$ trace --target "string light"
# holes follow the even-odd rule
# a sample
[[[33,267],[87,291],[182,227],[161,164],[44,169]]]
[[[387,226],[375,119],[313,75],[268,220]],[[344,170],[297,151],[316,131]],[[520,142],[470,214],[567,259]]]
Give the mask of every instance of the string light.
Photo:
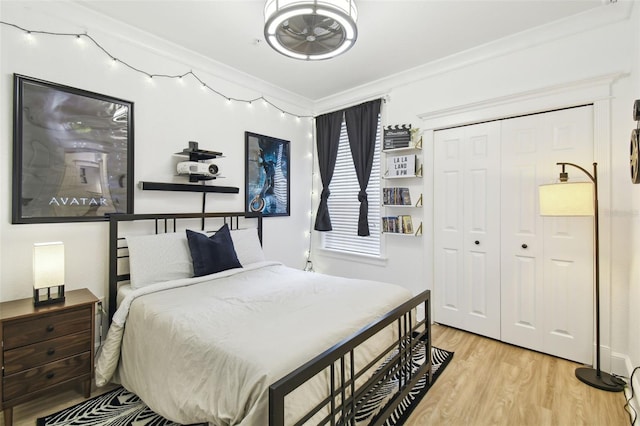
[[[245,99],[230,97],[216,90],[204,82],[196,73],[191,70],[182,74],[162,74],[150,73],[131,64],[117,58],[98,42],[97,40],[87,33],[67,33],[27,29],[15,24],[0,20],[0,24],[17,29],[24,32],[28,40],[32,43],[34,42],[34,34],[38,34],[52,36],[59,36],[74,37],[79,43],[84,44],[84,39],[88,40],[110,58],[113,67],[119,64],[121,64],[130,70],[148,76],[147,81],[151,82],[155,79],[176,79],[184,82],[184,77],[190,77],[194,79],[202,85],[203,90],[207,90],[225,99],[230,103],[235,102],[245,103],[249,105],[253,102],[261,100],[266,104],[278,110],[283,116],[288,115],[301,118],[314,118],[310,115],[298,115],[281,108],[261,95],[261,96],[251,99]]]
[[[315,172],[314,168],[315,160],[315,153],[313,141],[311,143],[311,149],[309,155],[311,162],[311,192],[310,201],[309,218],[308,241],[308,248],[305,254],[306,259],[305,264],[304,271],[310,272],[314,272],[314,268],[313,263],[311,259],[312,255],[313,225],[313,218],[314,194]]]

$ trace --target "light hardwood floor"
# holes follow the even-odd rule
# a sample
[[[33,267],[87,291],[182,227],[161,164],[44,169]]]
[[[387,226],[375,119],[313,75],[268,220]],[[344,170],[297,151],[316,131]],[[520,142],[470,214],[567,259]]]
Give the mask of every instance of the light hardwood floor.
[[[625,402],[623,393],[612,393],[595,389],[583,384],[575,378],[574,371],[578,364],[513,346],[444,326],[433,325],[433,345],[455,352],[454,358],[412,415],[406,426],[444,425],[449,426],[476,426],[493,425],[516,426],[572,426],[576,425],[613,426],[629,425],[629,418],[623,407]],[[55,412],[84,400],[77,391],[70,390],[48,398],[43,398],[17,406],[14,410],[14,426],[34,426],[37,418]],[[96,395],[110,389],[106,388],[92,393]]]
[[[629,417],[624,409],[625,399],[623,392],[613,393],[596,389],[584,384],[575,378],[574,371],[579,364],[517,347],[444,326],[433,325],[433,344],[438,347],[455,352],[453,359],[413,413],[407,426],[430,425],[465,426],[502,425],[517,426],[569,426],[580,425],[607,426],[630,425]]]

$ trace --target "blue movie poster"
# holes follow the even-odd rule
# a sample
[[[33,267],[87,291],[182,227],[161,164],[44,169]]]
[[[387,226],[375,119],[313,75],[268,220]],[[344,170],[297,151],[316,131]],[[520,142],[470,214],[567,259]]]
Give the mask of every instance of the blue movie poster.
[[[245,178],[246,194],[245,211],[250,212],[260,212],[265,216],[289,215],[289,196],[290,192],[289,185],[289,141],[279,139],[246,132],[245,136],[246,162]]]

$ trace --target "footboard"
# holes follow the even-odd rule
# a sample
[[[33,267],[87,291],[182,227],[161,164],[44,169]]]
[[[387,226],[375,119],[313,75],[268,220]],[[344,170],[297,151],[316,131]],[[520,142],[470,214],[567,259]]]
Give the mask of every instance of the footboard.
[[[303,425],[315,416],[314,424],[356,424],[363,421],[369,424],[382,424],[394,411],[420,379],[424,377],[430,384],[431,376],[430,291],[426,290],[361,330],[356,334],[342,341],[273,384],[269,387],[269,426],[285,426],[285,401],[286,397],[313,377],[324,372],[328,372],[328,396],[310,409],[304,417],[295,421],[294,425]],[[363,367],[355,371],[357,352],[358,347],[384,329],[397,326],[398,339]],[[392,385],[395,389],[391,396],[385,399],[377,413],[370,419],[366,417],[374,401],[380,398],[380,389],[388,389]],[[418,321],[416,311],[422,305],[424,310],[424,319]],[[414,362],[423,357],[425,362]],[[319,415],[321,420],[317,421]]]

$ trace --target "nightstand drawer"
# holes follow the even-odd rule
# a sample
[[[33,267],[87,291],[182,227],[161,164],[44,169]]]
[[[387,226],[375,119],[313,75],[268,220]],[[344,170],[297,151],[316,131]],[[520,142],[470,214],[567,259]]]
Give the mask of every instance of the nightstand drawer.
[[[19,397],[32,392],[41,390],[53,385],[72,379],[77,379],[83,375],[90,376],[91,372],[91,352],[87,352],[82,354],[60,360],[35,368],[11,375],[5,376],[3,386],[3,397],[6,401]]]
[[[22,347],[5,351],[4,356],[5,375],[9,375],[20,371],[29,369],[37,366],[85,352],[88,352],[91,348],[91,344],[92,334],[90,329],[84,332],[68,335]]]
[[[63,312],[58,312],[30,319],[26,321],[11,321],[5,322],[3,331],[4,337],[4,351],[18,347],[27,345],[50,339],[91,329],[92,311],[92,307],[88,306],[81,309],[70,310]]]

